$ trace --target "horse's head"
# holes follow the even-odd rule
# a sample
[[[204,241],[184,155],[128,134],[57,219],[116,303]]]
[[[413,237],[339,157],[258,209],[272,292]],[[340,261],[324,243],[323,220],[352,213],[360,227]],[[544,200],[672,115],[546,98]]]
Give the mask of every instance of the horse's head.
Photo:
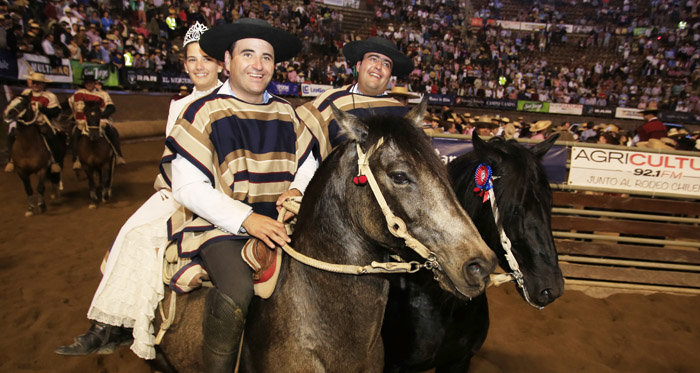
[[[376,116],[361,120],[352,115],[333,108],[334,115],[349,140],[337,150],[343,154],[338,168],[343,170],[338,173],[345,185],[343,194],[353,225],[352,229],[364,238],[366,244],[389,248],[403,255],[410,251],[407,246],[419,253],[423,250],[421,256],[435,259],[437,264],[434,273],[442,288],[464,299],[478,295],[486,288],[488,276],[495,266],[495,256],[484,243],[471,220],[461,207],[451,187],[445,167],[440,161],[420,127],[427,105],[425,100],[405,117]],[[387,223],[386,214],[403,219],[407,233],[420,243],[418,249],[412,245],[410,239],[405,241],[389,231],[388,225],[395,228],[402,223]],[[372,188],[378,189],[386,202],[386,207],[380,204]],[[357,173],[364,153],[368,167]],[[376,184],[362,185],[363,176],[376,180]]]
[[[35,122],[38,116],[38,112],[31,103],[31,93],[28,94],[17,96],[9,103],[5,111],[6,115],[6,120],[11,121],[17,121],[26,124],[31,124]]]
[[[100,130],[102,111],[100,107],[100,103],[96,101],[87,101],[84,108],[83,112],[86,118],[88,132],[91,140],[96,140],[100,135]]]
[[[508,263],[497,224],[500,224],[511,244],[513,254],[523,275],[526,294],[519,288],[520,294],[534,306],[541,307],[551,303],[563,293],[564,283],[551,230],[552,193],[541,160],[543,156],[551,147],[558,136],[554,136],[528,149],[521,145],[517,141],[494,137],[486,143],[475,135],[473,139],[474,151],[453,161],[449,166],[449,171],[455,183],[455,189],[463,205],[474,221],[485,240],[490,244],[497,254],[500,266],[508,272],[515,270]],[[491,203],[476,195],[474,190],[476,186],[475,175],[477,167],[482,164],[491,167],[493,175],[493,188],[500,221],[495,223]]]

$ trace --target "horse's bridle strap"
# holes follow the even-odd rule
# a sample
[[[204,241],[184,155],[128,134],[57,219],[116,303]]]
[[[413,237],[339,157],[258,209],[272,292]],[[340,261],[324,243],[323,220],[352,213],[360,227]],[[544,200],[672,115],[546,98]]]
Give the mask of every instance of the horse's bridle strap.
[[[495,224],[498,228],[501,245],[505,252],[505,257],[512,272],[507,274],[497,275],[492,275],[491,280],[493,285],[497,286],[510,281],[515,281],[517,285],[522,289],[524,297],[527,303],[536,308],[540,309],[544,308],[533,304],[524,283],[524,277],[517,261],[512,251],[512,243],[506,234],[502,224],[500,221],[500,215],[498,207],[495,200],[494,188],[491,188],[488,192]]]
[[[369,166],[369,157],[384,143],[384,139],[380,138],[378,142],[374,145],[365,154],[358,143],[356,144],[358,156],[359,173],[366,176],[371,189],[385,217],[389,231],[396,237],[403,239],[406,245],[412,249],[422,257],[429,260],[434,261],[436,256],[427,247],[410,235],[407,229],[405,222],[399,217],[394,215],[387,203]]]
[[[415,261],[409,262],[392,262],[382,263],[374,261],[369,265],[360,266],[356,265],[337,264],[325,262],[312,258],[300,253],[294,249],[289,244],[285,244],[282,249],[293,258],[302,263],[321,270],[337,273],[357,275],[376,273],[382,273],[386,274],[395,273],[414,273],[423,268],[430,268],[430,264],[426,261],[425,265]],[[278,216],[278,221],[283,221],[285,214],[289,211],[298,214],[301,201],[301,197],[293,197],[284,201]]]

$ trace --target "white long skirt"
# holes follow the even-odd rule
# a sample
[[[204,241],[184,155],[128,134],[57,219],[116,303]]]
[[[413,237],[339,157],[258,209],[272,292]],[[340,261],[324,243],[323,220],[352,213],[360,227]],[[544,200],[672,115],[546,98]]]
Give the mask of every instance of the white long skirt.
[[[166,222],[178,206],[169,191],[165,190],[155,193],[132,215],[122,227],[111,248],[102,279],[95,294],[87,315],[89,319],[112,325],[133,328],[134,341],[130,349],[138,356],[145,359],[155,359],[153,322],[157,305],[164,295],[164,288],[162,278],[162,259],[167,240]]]

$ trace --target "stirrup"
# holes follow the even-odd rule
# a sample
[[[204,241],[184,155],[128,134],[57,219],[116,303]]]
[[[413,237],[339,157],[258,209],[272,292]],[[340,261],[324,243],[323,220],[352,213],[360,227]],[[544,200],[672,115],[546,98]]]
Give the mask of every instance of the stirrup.
[[[59,173],[63,170],[61,170],[61,166],[57,163],[52,163],[50,167],[50,172],[53,173]]]
[[[14,165],[12,161],[8,162],[4,170],[5,172],[10,173],[14,171]]]
[[[116,164],[119,165],[125,165],[127,163],[123,157],[121,156],[117,156],[116,159]]]
[[[78,160],[74,161],[72,168],[75,170],[78,170],[82,168],[80,161],[81,160]]]

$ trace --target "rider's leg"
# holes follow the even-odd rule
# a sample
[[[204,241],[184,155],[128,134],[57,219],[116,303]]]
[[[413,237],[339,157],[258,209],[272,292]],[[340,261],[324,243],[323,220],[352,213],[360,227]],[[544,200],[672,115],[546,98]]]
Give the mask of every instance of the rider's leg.
[[[15,139],[15,130],[13,127],[8,134],[7,139],[8,158],[8,162],[5,169],[5,172],[11,172],[14,170],[14,166],[12,158],[12,149]]]
[[[103,323],[94,321],[90,328],[86,333],[75,338],[75,342],[71,345],[61,346],[55,349],[55,353],[63,355],[86,355],[97,352],[100,353],[112,353],[116,347],[123,346],[131,344],[133,339],[131,335],[132,330],[127,328],[110,325]]]
[[[123,157],[120,145],[120,140],[118,131],[113,126],[109,124],[105,126],[105,133],[117,153],[117,164],[125,164],[126,162]]]
[[[73,169],[80,169],[81,165],[77,155],[77,144],[81,133],[77,126],[76,126],[71,133],[70,142],[73,164]]]
[[[51,173],[59,173],[61,170],[59,165],[56,160],[58,159],[59,151],[60,153],[59,146],[60,148],[59,141],[60,141],[58,137],[48,125],[42,125],[41,132],[45,139],[50,151],[51,155]]]
[[[213,243],[201,249],[200,253],[208,273],[213,283],[216,287],[210,290],[206,297],[203,321],[203,359],[206,372],[232,372],[237,358],[240,340],[244,327],[248,308],[253,295],[252,269],[241,259],[241,250],[246,240],[228,240]]]

